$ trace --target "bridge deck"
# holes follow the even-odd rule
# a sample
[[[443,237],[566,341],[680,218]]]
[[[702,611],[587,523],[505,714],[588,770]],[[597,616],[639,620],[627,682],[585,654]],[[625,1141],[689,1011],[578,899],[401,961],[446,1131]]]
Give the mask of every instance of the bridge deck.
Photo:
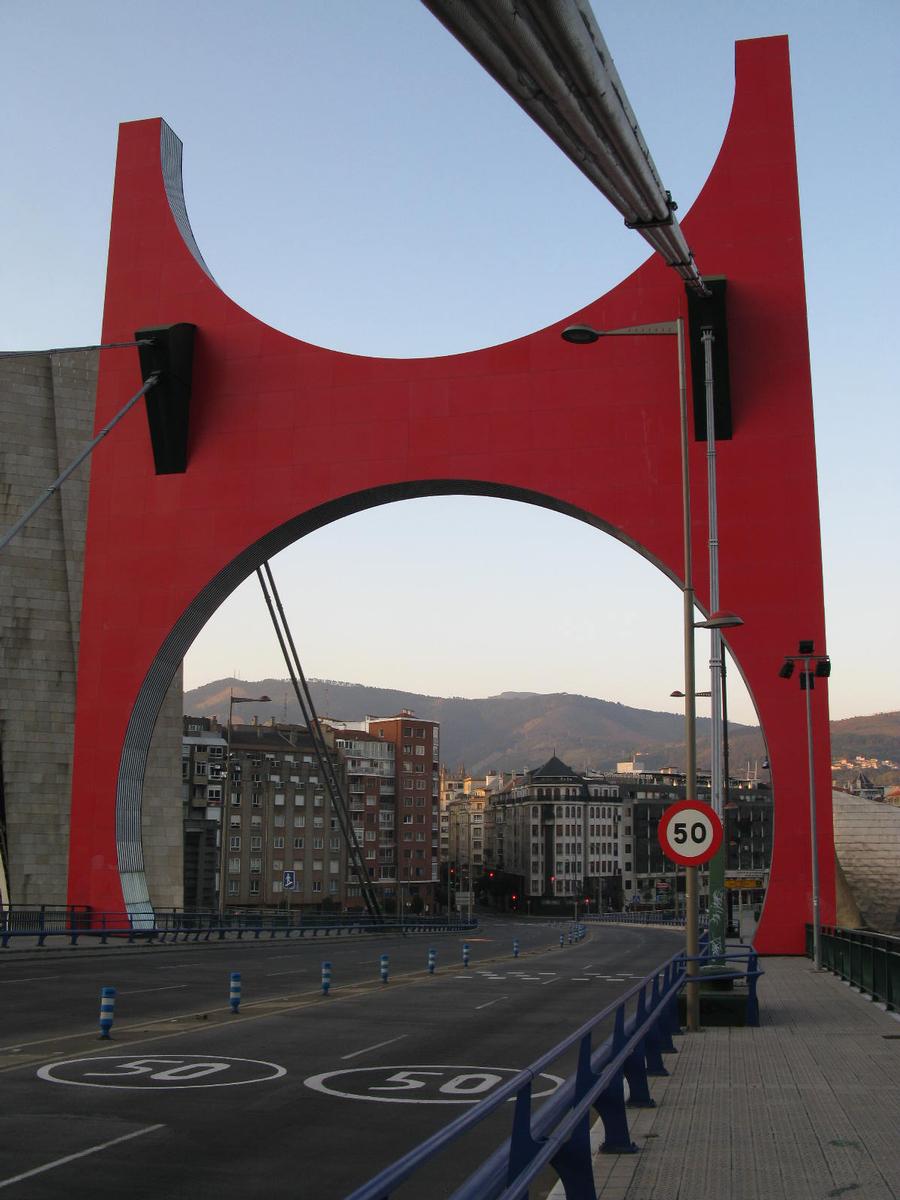
[[[712,1028],[678,1039],[679,1054],[666,1059],[672,1075],[652,1081],[656,1109],[633,1112],[632,1137],[640,1148],[639,1154],[594,1157],[599,1200],[760,1200],[810,1200],[848,1195],[865,1200],[895,1200],[900,1192],[900,1020],[826,972],[816,975],[808,959],[768,958],[762,964],[767,974],[760,980],[761,1028]],[[593,1129],[598,1146],[602,1141],[602,1125]]]

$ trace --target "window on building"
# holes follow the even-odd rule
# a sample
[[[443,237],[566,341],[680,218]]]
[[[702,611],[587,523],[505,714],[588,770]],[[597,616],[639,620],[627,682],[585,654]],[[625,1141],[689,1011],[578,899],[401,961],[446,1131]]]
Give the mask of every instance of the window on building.
[[[249,894],[252,896],[258,896],[260,893],[260,881],[257,879],[251,879],[249,882]]]
[[[276,849],[283,849],[285,844],[285,840],[284,836],[278,835],[273,838],[273,847]]]
[[[227,890],[229,896],[236,896],[239,891],[239,880],[229,880]]]
[[[229,848],[232,850],[240,850],[241,846],[241,838],[238,834],[238,836],[231,836],[229,839]]]
[[[262,847],[262,840],[261,836],[251,836],[250,841],[250,850],[260,850]]]

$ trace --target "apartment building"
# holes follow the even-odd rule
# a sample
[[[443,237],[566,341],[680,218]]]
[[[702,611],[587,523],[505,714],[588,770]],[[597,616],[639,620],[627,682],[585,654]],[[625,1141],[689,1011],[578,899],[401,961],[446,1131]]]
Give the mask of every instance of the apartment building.
[[[228,907],[361,908],[362,902],[358,879],[348,869],[347,847],[307,729],[293,724],[232,725],[230,731],[209,719],[186,717],[182,772],[187,814],[196,822],[200,813],[218,825],[216,876],[216,893],[224,881],[224,902]],[[338,777],[345,780],[345,768],[329,731],[323,731]]]
[[[419,718],[409,709],[396,714],[388,717],[370,716],[355,722],[327,720],[336,742],[343,761],[353,760],[359,767],[347,767],[356,800],[355,823],[363,828],[366,861],[386,911],[396,911],[399,903],[405,911],[433,913],[439,875],[440,820],[439,811],[440,775],[439,771],[440,723]],[[368,803],[377,779],[379,794],[377,807]],[[382,772],[390,766],[394,769],[392,778]],[[377,840],[369,835],[377,831]]]

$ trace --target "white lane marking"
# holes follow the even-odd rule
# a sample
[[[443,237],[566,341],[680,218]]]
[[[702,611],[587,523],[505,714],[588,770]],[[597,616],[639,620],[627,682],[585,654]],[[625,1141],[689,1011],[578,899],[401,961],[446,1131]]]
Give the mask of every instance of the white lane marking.
[[[120,996],[162,991],[163,990],[175,990],[189,987],[189,985],[167,985],[154,988],[132,989],[122,990],[117,994]]]
[[[462,974],[464,975],[458,975],[453,978],[457,979],[462,979],[469,980],[474,979],[474,975]]]
[[[505,996],[501,996],[476,1007],[475,1011],[488,1007],[508,997]]]
[[[44,1165],[4,1180],[0,1181],[0,1188],[6,1187],[78,1159],[157,1130],[165,1128],[165,1124],[156,1124],[124,1135],[52,1161]]]
[[[572,977],[570,981],[580,982],[578,981],[590,982],[590,979],[587,977]]]
[[[554,982],[558,981],[558,977],[555,977],[542,981],[541,986],[546,986]]]
[[[404,1034],[391,1039],[386,1040],[343,1056],[341,1056],[341,1061],[348,1060],[403,1039],[410,1035]]]
[[[53,980],[61,978],[61,975],[46,975],[37,977],[26,977],[0,980],[0,984],[11,984],[38,981],[42,982],[48,980]]]
[[[265,977],[274,977],[303,972],[303,971],[312,969],[313,964],[308,964],[303,967],[299,967],[289,970],[272,973],[267,973]]]

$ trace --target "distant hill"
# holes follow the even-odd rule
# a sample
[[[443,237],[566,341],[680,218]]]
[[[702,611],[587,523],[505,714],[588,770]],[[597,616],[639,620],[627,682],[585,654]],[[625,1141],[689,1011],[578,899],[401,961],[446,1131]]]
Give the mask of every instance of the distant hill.
[[[368,715],[392,716],[404,708],[441,723],[441,760],[479,775],[492,768],[510,770],[536,767],[555,753],[576,769],[614,770],[615,764],[639,751],[649,769],[681,764],[683,757],[683,718],[676,714],[648,711],[582,695],[509,692],[483,699],[445,698],[328,680],[309,680],[318,715],[357,721]],[[255,681],[218,680],[184,693],[184,712],[227,719],[230,688],[243,695],[270,695],[272,704],[245,704],[235,709],[235,720],[271,719],[299,722],[301,717],[289,680],[267,679]],[[748,764],[760,766],[766,754],[759,727],[729,724],[730,769],[733,776],[743,774]],[[708,767],[710,727],[709,718],[698,718],[698,756],[700,768]]]

